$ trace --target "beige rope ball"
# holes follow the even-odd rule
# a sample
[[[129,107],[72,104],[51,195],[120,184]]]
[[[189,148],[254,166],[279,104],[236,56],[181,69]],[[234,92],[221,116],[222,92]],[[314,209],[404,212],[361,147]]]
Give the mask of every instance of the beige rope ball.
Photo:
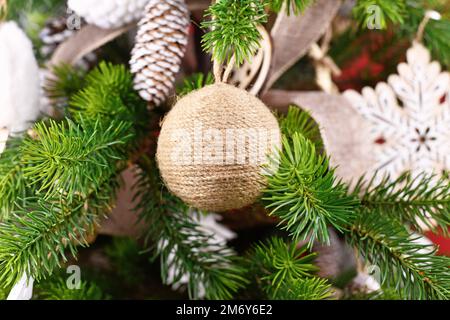
[[[260,100],[246,91],[224,83],[220,83],[207,86],[195,91],[180,99],[164,119],[159,137],[156,156],[162,178],[169,190],[191,206],[201,210],[220,212],[244,207],[255,202],[266,184],[266,175],[275,169],[272,165],[276,163],[276,154],[280,148],[280,129],[276,118]]]

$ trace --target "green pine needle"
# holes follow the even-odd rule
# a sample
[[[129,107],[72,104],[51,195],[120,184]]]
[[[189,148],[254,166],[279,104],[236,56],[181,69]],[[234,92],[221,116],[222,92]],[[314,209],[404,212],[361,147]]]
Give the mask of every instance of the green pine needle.
[[[140,159],[140,170],[136,187],[136,197],[139,201],[136,210],[148,227],[146,235],[146,242],[151,244],[156,256],[160,256],[161,266],[161,277],[165,283],[169,277],[169,268],[173,267],[177,271],[172,282],[177,283],[185,274],[189,277],[187,287],[190,298],[197,299],[200,286],[203,285],[207,299],[232,299],[235,293],[248,282],[244,277],[245,270],[238,264],[240,260],[233,251],[223,244],[210,246],[212,235],[205,233],[189,214],[186,207],[182,202],[167,191],[160,180],[155,161],[145,156]]]
[[[59,123],[51,120],[48,125],[44,123],[37,123],[34,129],[38,138],[29,137],[25,139],[21,148],[22,157],[21,161],[24,167],[24,175],[34,184],[40,184],[39,192],[45,192],[45,197],[53,197],[59,195],[63,190],[70,198],[76,195],[88,195],[113,175],[117,170],[116,162],[120,160],[126,160],[126,144],[132,137],[129,133],[129,124],[121,122],[113,122],[106,126],[98,121],[94,124],[84,123],[79,125],[70,120]]]
[[[145,129],[148,124],[148,115],[145,102],[140,98],[133,88],[133,77],[129,70],[123,65],[115,65],[105,62],[101,62],[98,67],[89,73],[85,79],[86,85],[84,89],[80,91],[71,98],[69,104],[69,109],[72,116],[78,121],[83,118],[86,121],[95,121],[100,118],[105,122],[116,120],[128,121],[132,123],[139,129]]]
[[[79,288],[74,288],[72,289],[68,287],[65,277],[60,276],[58,277],[52,277],[40,283],[36,287],[38,294],[38,299],[41,300],[105,300],[106,297],[98,285],[92,282],[85,281],[81,280],[79,284]]]
[[[61,261],[67,261],[65,250],[69,251],[74,257],[77,251],[77,245],[86,246],[84,235],[92,229],[98,217],[85,208],[85,203],[70,201],[64,202],[60,200],[46,201],[39,199],[27,199],[28,209],[20,208],[10,215],[8,222],[0,225],[0,283],[4,286],[14,285],[22,276],[24,272],[28,275],[38,280],[52,274],[54,269],[61,266]]]
[[[284,4],[285,5],[286,15],[290,15],[292,11],[295,15],[297,15],[304,12],[308,7],[312,5],[315,0],[270,0],[269,5],[271,10],[278,13],[282,10]]]
[[[291,140],[285,137],[283,139],[283,152],[281,153],[279,167],[277,173],[268,177],[268,186],[265,191],[263,200],[267,203],[266,208],[271,209],[271,214],[280,218],[283,229],[287,230],[295,240],[307,240],[310,247],[317,240],[321,242],[329,243],[328,225],[331,225],[342,231],[352,222],[355,216],[355,210],[359,202],[354,196],[347,196],[345,185],[337,181],[334,175],[334,170],[329,168],[328,158],[317,154],[313,143],[298,133],[294,133]]]
[[[309,113],[300,109],[299,107],[295,106],[290,106],[287,115],[280,115],[279,119],[280,127],[282,134],[287,137],[292,137],[296,133],[300,134],[311,141],[315,144],[316,150],[323,150],[323,144],[318,124],[314,121]]]
[[[255,245],[248,259],[251,264],[250,270],[253,276],[257,276],[260,280],[263,288],[266,293],[275,297],[278,291],[284,284],[289,283],[296,279],[301,279],[311,277],[313,273],[317,271],[317,267],[312,264],[316,254],[307,252],[308,250],[306,246],[298,248],[296,243],[286,243],[283,238],[274,237],[263,243]]]
[[[375,183],[376,174],[369,182],[364,181],[364,178],[360,179],[353,192],[355,196],[359,195],[361,198],[361,203],[366,209],[384,216],[392,218],[403,223],[410,224],[420,231],[424,225],[431,229],[436,231],[438,227],[447,235],[447,229],[450,224],[450,185],[447,178],[438,178],[432,175],[427,175],[423,174],[413,178],[410,173],[406,173],[392,182],[387,176],[380,183]],[[432,220],[437,224],[435,226]]]
[[[380,24],[379,27],[382,29],[386,29],[389,23],[398,24],[403,24],[406,13],[406,4],[405,0],[358,0],[357,3],[353,9],[353,13],[354,17],[358,20],[362,28],[366,27],[372,22],[373,24],[375,14],[379,14],[378,20]]]
[[[249,276],[254,277],[259,286],[265,293],[269,299],[290,300],[321,300],[330,297],[330,286],[325,279],[321,279],[314,276],[314,273],[319,269],[312,263],[316,256],[316,253],[309,253],[307,246],[299,247],[296,242],[287,242],[283,239],[278,237],[273,237],[263,243],[256,244],[250,252],[247,259],[249,266]]]
[[[28,185],[24,174],[22,164],[21,165],[22,155],[20,149],[23,138],[12,137],[8,140],[6,148],[0,156],[0,222],[6,220],[8,217],[10,212],[13,211],[20,198],[24,198],[32,193],[34,191]],[[25,205],[22,201],[20,204]]]
[[[302,279],[297,279],[291,282],[288,282],[281,286],[276,295],[271,297],[272,299],[277,300],[322,300],[331,299],[332,295],[331,285],[327,281],[326,279],[322,279],[317,277]]]
[[[204,35],[202,41],[204,50],[208,52],[212,53],[213,59],[220,63],[228,62],[234,54],[238,65],[245,60],[251,58],[256,51],[260,46],[260,34],[257,29],[257,26],[267,21],[267,15],[265,12],[265,3],[260,0],[219,0],[208,8],[206,15],[210,20],[206,21],[201,24],[204,29],[209,29],[209,32]]]
[[[53,76],[48,77],[45,88],[46,93],[52,103],[57,107],[62,108],[66,108],[67,104],[71,97],[81,90],[86,85],[85,78],[86,75],[84,71],[67,64],[63,64],[58,66],[53,67],[51,71]]]
[[[141,248],[134,239],[126,237],[114,237],[112,241],[105,249],[106,254],[114,266],[118,276],[124,280],[127,284],[136,285],[142,281],[144,272],[140,269],[139,264],[142,257],[141,252]]]
[[[409,299],[450,299],[450,258],[441,256],[435,256],[435,247],[416,243],[417,237],[410,236],[405,227],[397,221],[380,215],[370,211],[363,211],[347,236],[349,243],[357,248],[367,262],[380,268],[381,285],[401,291],[403,296]]]
[[[202,73],[196,73],[185,79],[184,80],[183,84],[178,87],[177,90],[177,95],[181,97],[186,95],[195,90],[201,89],[202,88],[207,85],[213,84],[214,82],[213,74],[209,73],[206,76]]]

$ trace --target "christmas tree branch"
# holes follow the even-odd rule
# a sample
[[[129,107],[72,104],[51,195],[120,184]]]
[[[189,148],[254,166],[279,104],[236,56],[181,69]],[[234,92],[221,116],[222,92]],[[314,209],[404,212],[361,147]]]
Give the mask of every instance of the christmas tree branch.
[[[41,282],[36,285],[36,290],[37,299],[42,300],[104,300],[109,298],[102,292],[100,287],[94,282],[84,280],[80,280],[76,288],[68,288],[66,276],[65,274],[57,274]]]
[[[296,133],[297,133],[314,143],[317,152],[323,149],[323,143],[318,125],[313,119],[309,113],[300,109],[299,107],[295,106],[289,106],[288,111],[286,115],[282,114],[279,115],[279,123],[282,134],[287,137],[292,137]]]
[[[204,50],[208,52],[212,53],[213,59],[219,63],[229,62],[234,54],[237,64],[241,64],[245,59],[249,59],[259,47],[260,35],[257,26],[267,21],[267,15],[265,11],[265,3],[260,0],[220,0],[210,6],[206,13],[210,20],[203,22],[202,27],[210,31],[203,36],[202,42]]]
[[[376,21],[380,24],[376,27],[383,29],[386,29],[389,23],[400,24],[404,24],[404,18],[407,12],[406,8],[407,5],[405,0],[398,0],[394,1],[388,0],[358,0],[353,10],[354,17],[359,21],[360,25],[364,28]]]
[[[346,195],[346,187],[334,178],[334,170],[329,168],[329,162],[326,157],[317,154],[314,144],[297,132],[290,139],[283,137],[283,152],[281,152],[278,171],[273,175],[268,177],[268,184],[263,199],[267,203],[266,208],[271,209],[271,215],[275,215],[281,219],[282,228],[287,230],[295,240],[308,240],[309,247],[317,240],[321,242],[329,243],[328,225],[330,224],[341,231],[351,224],[355,216],[354,212],[359,202],[354,196]]]
[[[439,226],[443,232],[447,232],[447,228],[450,224],[450,186],[447,178],[438,178],[432,175],[427,175],[423,174],[413,178],[410,173],[406,173],[392,182],[387,176],[380,183],[375,183],[376,174],[368,183],[364,179],[360,179],[353,192],[355,196],[359,195],[361,199],[361,205],[370,211],[377,212],[377,214],[389,217],[401,222],[413,225],[417,230],[421,230],[423,225],[434,230]]]
[[[318,268],[312,264],[316,255],[308,252],[307,246],[299,247],[295,243],[286,243],[282,238],[274,237],[264,243],[260,243],[256,245],[248,256],[247,260],[249,264],[249,276],[255,278],[255,280],[270,299],[324,299],[329,297],[330,293],[330,285],[323,279],[313,277]]]
[[[448,270],[450,259],[446,257],[434,256],[435,250],[432,246],[417,244],[418,239],[409,235],[404,226],[397,221],[370,211],[362,211],[347,236],[349,243],[357,248],[361,254],[370,264],[377,265],[380,269],[381,284],[401,291],[403,296],[410,299],[450,299],[450,274]]]
[[[413,40],[418,32],[419,26],[424,18],[427,10],[432,9],[439,10],[439,2],[426,0],[400,0],[396,1],[386,0],[359,0],[353,10],[353,15],[363,29],[370,25],[377,29],[386,29],[390,24],[395,25],[395,29],[402,37],[406,36]],[[430,48],[434,55],[444,64],[450,66],[450,20],[444,16],[440,21],[430,21],[425,29],[424,40],[426,45]]]
[[[131,103],[137,100],[137,94],[133,91],[129,73],[124,67],[102,64],[99,68],[90,73],[86,80],[87,86],[75,96],[86,106],[70,112],[75,121],[68,118],[58,123],[52,120],[38,123],[27,137],[23,139],[18,146],[7,150],[6,161],[10,158],[9,154],[15,154],[14,166],[6,167],[4,160],[0,161],[1,174],[0,186],[5,186],[1,191],[7,194],[9,186],[17,183],[17,171],[23,178],[8,198],[9,207],[3,204],[6,209],[14,208],[13,212],[0,226],[0,281],[5,286],[15,283],[24,272],[38,280],[48,275],[66,259],[65,249],[75,256],[78,245],[86,245],[85,236],[92,231],[99,218],[110,211],[118,186],[118,177],[121,171],[127,167],[127,161],[133,148],[137,145],[135,133],[139,127],[138,122],[131,121],[139,117],[131,112],[141,110],[142,104],[102,113],[96,111],[105,109],[103,105],[98,103],[99,95],[93,93],[97,88],[101,94],[119,103]],[[31,196],[23,197],[19,191],[23,188],[34,191]]]
[[[11,137],[8,142],[5,151],[0,156],[0,222],[5,220],[8,218],[9,214],[16,206],[20,199],[23,199],[32,194],[33,192],[28,185],[26,177],[24,175],[22,164],[21,162],[22,156],[20,149],[23,139],[18,137]],[[25,204],[20,201],[21,206]]]
[[[65,251],[68,250],[75,258],[78,245],[87,246],[86,236],[93,233],[94,228],[103,214],[111,209],[110,205],[114,198],[118,183],[112,180],[102,186],[98,192],[87,199],[80,197],[71,197],[71,199],[61,196],[57,198],[44,200],[40,198],[26,199],[27,208],[20,207],[13,212],[8,220],[0,225],[0,283],[4,286],[15,284],[22,276],[24,272],[28,275],[38,280],[52,274],[55,269],[61,266],[61,261],[65,262],[67,259]]]
[[[213,84],[214,82],[213,74],[209,73],[206,76],[202,73],[196,73],[186,78],[181,85],[177,87],[177,95],[181,97],[186,95],[195,90],[200,89],[207,85]]]
[[[293,12],[296,16],[297,15],[304,12],[307,8],[313,4],[314,0],[269,0],[269,6],[271,10],[278,13],[284,8],[285,8],[286,14],[289,15]]]
[[[176,283],[184,276],[188,277],[188,290],[190,298],[197,299],[202,285],[207,299],[231,299],[238,290],[246,284],[246,280],[243,276],[245,270],[237,264],[238,258],[231,249],[220,243],[213,243],[212,234],[205,233],[189,215],[186,207],[181,201],[166,191],[159,177],[155,162],[143,155],[139,163],[140,168],[136,188],[136,198],[140,199],[136,209],[148,226],[146,237],[147,243],[151,242],[156,255],[160,256],[162,280],[168,284]],[[169,270],[173,270],[175,274],[171,279],[169,275]]]
[[[132,137],[128,132],[131,125],[121,122],[113,122],[106,126],[98,121],[92,124],[82,122],[79,126],[70,120],[58,124],[51,120],[48,125],[39,122],[34,129],[37,138],[29,137],[25,139],[21,149],[24,174],[33,184],[40,184],[39,192],[45,192],[45,197],[54,197],[65,192],[70,200],[73,196],[79,195],[86,196],[99,187],[102,183],[117,172],[117,160],[126,160],[126,145]]]

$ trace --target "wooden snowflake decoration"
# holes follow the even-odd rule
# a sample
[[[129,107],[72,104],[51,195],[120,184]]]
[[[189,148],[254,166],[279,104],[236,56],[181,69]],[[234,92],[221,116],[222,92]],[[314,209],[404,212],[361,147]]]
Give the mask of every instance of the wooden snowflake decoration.
[[[415,175],[423,172],[439,174],[450,170],[450,73],[441,71],[441,65],[437,62],[431,62],[429,51],[420,43],[415,42],[407,52],[407,63],[401,63],[398,67],[398,75],[393,75],[388,78],[388,83],[379,83],[375,89],[365,87],[360,94],[350,89],[343,94],[349,101],[353,108],[367,120],[370,127],[370,139],[367,143],[373,144],[375,162],[372,168],[367,168],[372,172],[377,171],[382,174],[388,174],[394,179],[406,171],[410,171]]]

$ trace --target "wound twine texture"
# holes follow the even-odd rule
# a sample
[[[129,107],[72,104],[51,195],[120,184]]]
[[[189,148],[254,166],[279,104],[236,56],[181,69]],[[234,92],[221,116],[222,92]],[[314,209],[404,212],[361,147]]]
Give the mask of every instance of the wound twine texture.
[[[223,83],[208,86],[193,92],[179,100],[165,118],[162,126],[157,149],[157,160],[161,175],[168,189],[188,204],[199,209],[218,212],[241,208],[256,201],[265,185],[266,179],[263,174],[262,166],[268,163],[267,156],[280,148],[280,131],[277,120],[268,108],[258,99],[246,91]]]

